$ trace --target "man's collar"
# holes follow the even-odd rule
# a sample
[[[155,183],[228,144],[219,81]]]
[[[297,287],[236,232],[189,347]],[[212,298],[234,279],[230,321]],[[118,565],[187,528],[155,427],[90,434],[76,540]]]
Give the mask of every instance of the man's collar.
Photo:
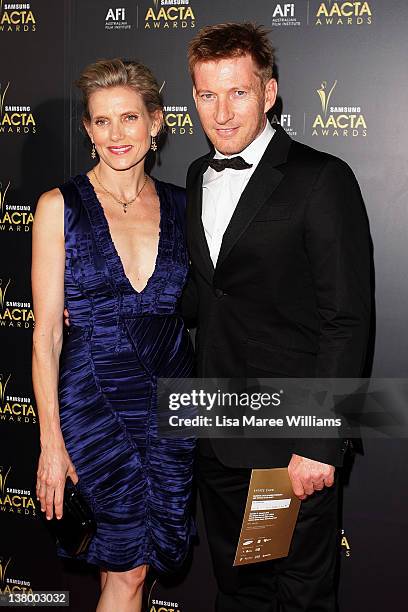
[[[275,123],[275,135],[271,138],[263,156],[263,161],[271,167],[276,167],[286,162],[293,141],[279,123]],[[191,168],[191,178],[194,180],[201,175],[202,176],[208,168],[208,161],[214,157],[214,147],[209,152],[196,160]]]

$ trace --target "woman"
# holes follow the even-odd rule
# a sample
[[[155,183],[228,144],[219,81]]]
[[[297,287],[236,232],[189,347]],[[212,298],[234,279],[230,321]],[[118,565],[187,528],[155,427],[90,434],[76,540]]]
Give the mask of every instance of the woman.
[[[33,352],[33,377],[41,430],[41,451],[37,475],[37,495],[48,518],[61,516],[65,477],[71,477],[92,507],[98,530],[82,559],[100,566],[102,591],[97,610],[101,612],[140,610],[142,587],[149,564],[164,572],[180,564],[186,555],[192,526],[189,512],[194,444],[193,440],[167,440],[157,437],[157,377],[188,377],[192,371],[192,346],[176,307],[187,275],[188,261],[183,232],[184,224],[185,192],[180,188],[152,179],[144,172],[145,158],[150,148],[156,150],[156,138],[163,125],[163,109],[158,86],[151,72],[141,64],[115,59],[93,63],[82,74],[78,83],[84,100],[84,125],[90,139],[92,157],[100,156],[95,168],[40,196],[34,222],[32,282],[36,323]],[[69,336],[62,341],[62,313],[67,306],[70,318]],[[69,556],[59,547],[60,556]]]

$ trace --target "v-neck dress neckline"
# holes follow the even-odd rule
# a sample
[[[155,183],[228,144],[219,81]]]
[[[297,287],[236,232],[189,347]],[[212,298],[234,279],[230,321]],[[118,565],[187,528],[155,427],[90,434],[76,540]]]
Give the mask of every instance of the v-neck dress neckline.
[[[127,285],[128,289],[138,295],[145,293],[154,279],[156,272],[160,266],[162,252],[163,230],[163,211],[162,200],[160,196],[158,182],[153,179],[157,196],[159,200],[160,211],[159,234],[156,259],[153,270],[144,287],[140,291],[135,288],[127,275],[121,258],[114,243],[108,221],[103,207],[97,195],[94,187],[87,174],[83,174],[84,177],[94,204],[92,210],[97,220],[97,224],[93,223],[93,228],[99,238],[99,242],[103,245],[104,254],[112,276],[116,279],[120,277],[125,285]],[[106,236],[106,240],[103,240],[102,231]]]

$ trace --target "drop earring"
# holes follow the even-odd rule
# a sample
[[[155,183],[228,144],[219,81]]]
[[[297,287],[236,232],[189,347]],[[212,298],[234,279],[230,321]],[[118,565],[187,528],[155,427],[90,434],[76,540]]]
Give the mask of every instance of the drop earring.
[[[92,142],[91,157],[93,159],[97,158],[96,157],[96,150],[94,142]]]
[[[151,150],[155,152],[156,152],[158,147],[157,146],[156,140],[154,136],[152,136],[151,143]]]

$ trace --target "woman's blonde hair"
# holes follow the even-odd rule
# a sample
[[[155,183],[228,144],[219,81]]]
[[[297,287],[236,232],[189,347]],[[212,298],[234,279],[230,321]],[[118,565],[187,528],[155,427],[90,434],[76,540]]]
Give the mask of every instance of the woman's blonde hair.
[[[126,87],[131,89],[140,95],[150,115],[160,111],[162,124],[163,128],[163,102],[158,83],[149,68],[138,62],[134,61],[128,61],[117,58],[112,59],[103,59],[91,64],[84,69],[76,83],[77,87],[81,90],[83,103],[83,120],[88,123],[90,122],[89,101],[91,94],[100,89],[115,87]]]

